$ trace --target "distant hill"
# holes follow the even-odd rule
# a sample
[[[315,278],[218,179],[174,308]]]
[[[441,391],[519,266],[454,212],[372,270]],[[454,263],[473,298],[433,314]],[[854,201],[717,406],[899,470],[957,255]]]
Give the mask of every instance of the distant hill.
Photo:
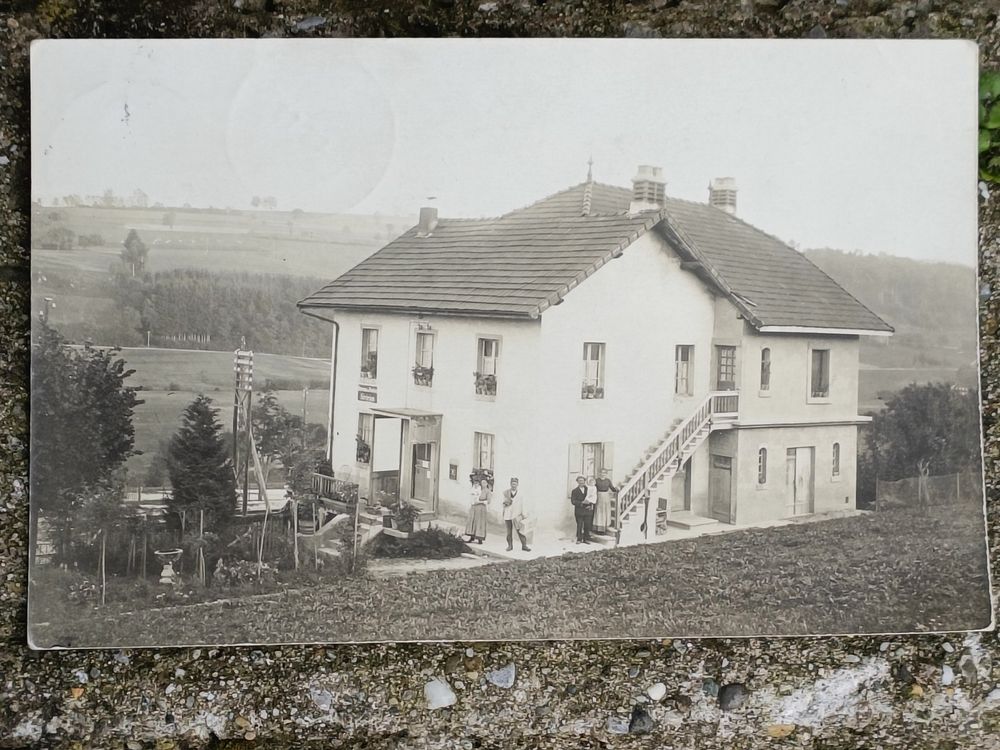
[[[861,358],[863,364],[883,368],[939,368],[970,369],[977,358],[977,320],[978,288],[975,269],[960,264],[922,261],[883,254],[868,254],[823,248],[806,250],[805,255],[862,302],[895,328],[896,334],[888,339],[868,337],[862,339]]]

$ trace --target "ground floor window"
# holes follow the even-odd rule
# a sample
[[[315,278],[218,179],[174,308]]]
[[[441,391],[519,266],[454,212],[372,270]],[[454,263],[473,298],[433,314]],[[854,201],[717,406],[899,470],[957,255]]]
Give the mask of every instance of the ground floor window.
[[[474,435],[474,468],[479,469],[485,469],[492,472],[494,468],[494,451],[495,437],[493,434],[477,432]]]
[[[757,483],[759,485],[765,485],[767,481],[767,465],[768,453],[766,448],[763,447],[758,450],[758,460]]]
[[[365,413],[359,413],[357,436],[356,437],[356,462],[364,464],[369,464],[371,460],[373,428],[374,426],[374,415]]]
[[[840,462],[841,456],[841,450],[839,442],[835,442],[832,447],[832,475],[835,479],[840,476],[841,468]]]

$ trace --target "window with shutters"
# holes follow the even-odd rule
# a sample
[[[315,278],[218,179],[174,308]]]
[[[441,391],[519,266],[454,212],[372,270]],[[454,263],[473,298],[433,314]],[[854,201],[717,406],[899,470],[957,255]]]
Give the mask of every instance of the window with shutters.
[[[479,337],[477,341],[477,369],[475,373],[475,386],[477,395],[488,396],[495,396],[497,391],[497,374],[500,351],[500,342],[499,338]]]
[[[582,399],[604,399],[605,388],[604,377],[605,343],[588,342],[583,345],[583,378],[581,394]]]
[[[811,400],[827,400],[830,396],[830,349],[810,349],[810,371],[809,392]]]
[[[690,345],[677,345],[675,349],[675,395],[692,395],[693,391],[693,382],[692,371],[694,355],[694,346]]]

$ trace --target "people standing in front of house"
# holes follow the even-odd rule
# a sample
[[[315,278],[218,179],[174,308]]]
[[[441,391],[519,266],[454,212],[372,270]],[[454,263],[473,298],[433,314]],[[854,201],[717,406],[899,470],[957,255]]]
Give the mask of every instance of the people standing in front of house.
[[[570,499],[573,506],[576,523],[576,542],[589,544],[593,517],[593,505],[588,503],[588,485],[585,477],[579,476],[576,481],[577,485],[571,493]]]
[[[507,535],[507,551],[513,550],[513,534],[516,529],[523,551],[532,551],[528,545],[527,533],[530,527],[530,519],[527,507],[519,490],[519,479],[513,476],[510,481],[510,488],[503,491],[503,519],[505,523]]]
[[[613,493],[617,493],[618,489],[613,484],[606,470],[602,469],[599,476],[595,482],[597,497],[593,526],[595,531],[602,533],[606,533],[612,525],[613,509]]]
[[[470,498],[470,508],[465,533],[468,537],[468,542],[482,544],[486,537],[487,519],[488,491],[484,500],[483,486],[475,476],[471,477]]]

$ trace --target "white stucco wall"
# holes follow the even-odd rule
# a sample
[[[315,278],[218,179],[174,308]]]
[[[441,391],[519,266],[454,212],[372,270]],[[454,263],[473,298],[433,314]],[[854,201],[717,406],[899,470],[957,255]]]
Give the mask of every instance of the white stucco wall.
[[[533,453],[540,466],[546,467],[543,483],[538,486],[540,519],[567,529],[572,528],[572,509],[568,501],[569,447],[572,443],[597,442],[613,444],[612,480],[619,482],[638,463],[649,446],[659,442],[675,418],[689,415],[708,393],[714,309],[714,296],[691,274],[681,269],[679,259],[657,234],[647,233],[570,293],[561,304],[542,313],[541,346],[545,354],[539,381],[543,396],[532,436]],[[584,342],[605,342],[605,398],[581,399]],[[694,344],[693,395],[674,395],[675,345]]]
[[[852,425],[831,425],[752,429],[744,429],[732,431],[737,437],[737,457],[734,463],[735,523],[742,524],[790,517],[791,491],[786,472],[786,453],[789,448],[814,447],[814,475],[813,511],[818,513],[855,508],[857,459],[857,427]],[[758,485],[758,451],[766,447],[768,456],[767,479],[765,485]],[[833,446],[835,442],[840,444],[840,472],[838,477],[832,476]]]

